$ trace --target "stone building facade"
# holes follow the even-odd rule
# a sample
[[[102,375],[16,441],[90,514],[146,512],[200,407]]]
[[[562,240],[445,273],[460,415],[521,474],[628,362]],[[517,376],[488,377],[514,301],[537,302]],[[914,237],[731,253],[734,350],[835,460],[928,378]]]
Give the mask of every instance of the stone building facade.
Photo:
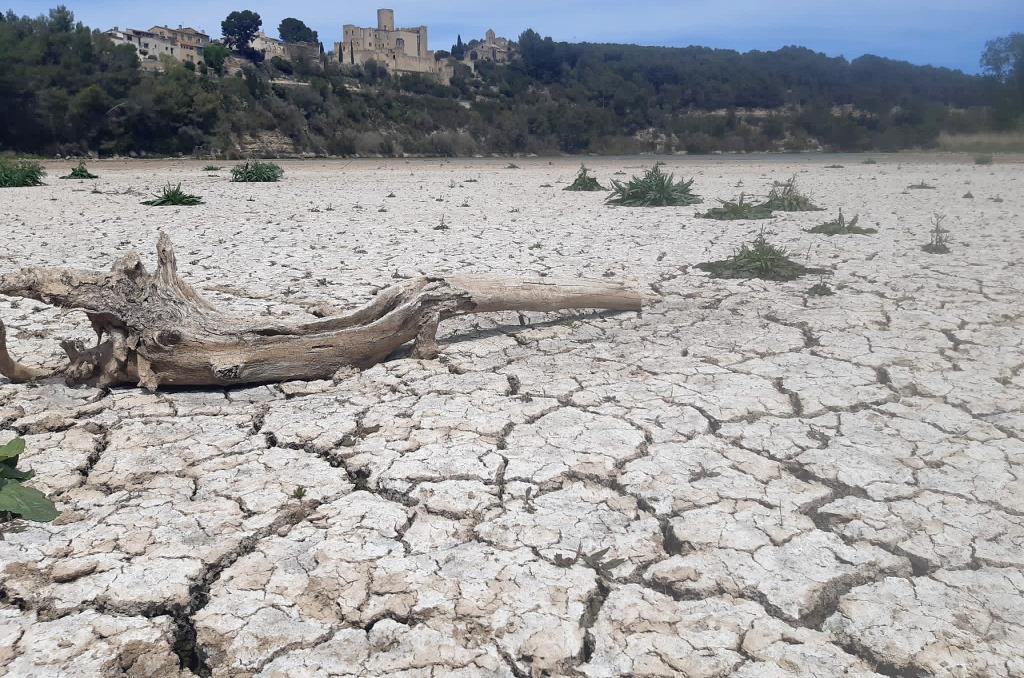
[[[148,31],[160,36],[166,40],[177,43],[179,49],[177,58],[181,61],[193,63],[197,65],[203,61],[203,49],[210,44],[210,36],[193,28],[180,26],[176,29],[164,26],[153,26]]]
[[[448,62],[437,62],[433,52],[428,49],[428,30],[426,26],[411,28],[395,28],[394,11],[390,9],[379,9],[377,13],[377,28],[365,28],[347,24],[343,28],[343,41],[335,44],[334,55],[338,63],[348,65],[361,65],[371,60],[383,65],[388,71],[398,73],[419,73],[432,76],[446,84],[450,81],[452,70]]]
[[[463,63],[474,67],[477,62],[488,61],[500,64],[508,63],[511,58],[511,44],[507,38],[497,36],[493,30],[487,30],[484,39],[466,48]]]

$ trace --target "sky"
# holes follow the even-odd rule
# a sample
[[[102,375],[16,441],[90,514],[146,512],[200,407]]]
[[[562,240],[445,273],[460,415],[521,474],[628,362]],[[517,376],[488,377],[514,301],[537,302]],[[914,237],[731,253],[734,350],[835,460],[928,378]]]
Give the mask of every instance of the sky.
[[[430,49],[448,49],[460,33],[463,39],[481,38],[488,28],[513,39],[528,27],[559,41],[615,42],[667,46],[698,45],[739,50],[770,50],[795,44],[834,56],[853,58],[867,53],[924,64],[954,68],[977,73],[979,58],[988,39],[1024,30],[1024,0],[516,0],[512,2],[482,2],[478,0],[394,0],[397,26],[428,25]],[[136,0],[63,0],[81,22],[94,28],[128,27],[146,29],[153,25],[190,25],[219,38],[221,20],[231,11],[249,8],[261,14],[265,32],[276,37],[279,21],[291,15],[300,19],[317,31],[327,50],[341,37],[341,25],[374,26],[379,2],[307,0],[298,4],[261,0],[187,0],[159,3]],[[19,14],[38,15],[58,4],[58,0],[6,0],[6,6]]]

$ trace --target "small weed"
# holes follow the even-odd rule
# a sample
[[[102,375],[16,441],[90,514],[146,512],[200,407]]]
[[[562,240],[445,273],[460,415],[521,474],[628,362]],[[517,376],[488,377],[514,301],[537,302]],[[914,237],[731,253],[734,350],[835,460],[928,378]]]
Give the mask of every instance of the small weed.
[[[876,160],[872,158],[869,158],[864,160],[861,164],[868,165],[876,165],[878,164],[877,160]]]
[[[694,180],[676,182],[673,175],[663,173],[658,163],[653,168],[646,171],[643,177],[633,177],[626,183],[612,180],[612,192],[604,202],[611,205],[648,207],[657,206],[684,206],[700,203],[702,199],[691,191]]]
[[[806,294],[809,296],[830,296],[834,295],[834,292],[830,286],[822,280],[817,283],[807,290]]]
[[[386,196],[385,197],[390,199],[395,198],[396,198],[396,194],[393,192],[391,192]]]
[[[945,215],[935,214],[931,220],[932,228],[929,233],[930,237],[929,242],[921,246],[922,250],[930,254],[947,254],[951,251],[948,246],[949,240],[949,231],[941,226],[945,219]]]
[[[449,226],[446,224],[444,216],[442,216],[440,223],[434,227],[434,230],[443,231],[449,230]]]
[[[283,176],[284,172],[282,168],[276,164],[267,162],[255,161],[247,161],[241,165],[236,166],[231,170],[232,182],[276,182]]]
[[[589,175],[589,170],[582,163],[574,182],[562,190],[569,191],[602,191],[606,190],[595,177]]]
[[[855,215],[853,219],[847,222],[840,208],[837,219],[824,223],[807,230],[811,233],[821,234],[830,236],[839,235],[864,235],[877,233],[877,230],[872,228],[863,228],[856,225],[860,217]]]
[[[212,172],[218,171],[222,169],[222,167],[221,166],[211,165],[207,165],[202,168],[203,171]]]
[[[41,164],[35,161],[27,160],[13,160],[0,157],[0,188],[38,186],[43,184],[42,178],[47,174]]]
[[[478,183],[478,180],[473,178],[471,178],[463,181],[463,183]]]
[[[719,220],[743,220],[768,219],[773,217],[772,211],[763,206],[745,202],[745,195],[741,193],[737,201],[727,201],[719,200],[722,206],[711,208],[703,213],[698,213],[696,217]]]
[[[185,193],[181,190],[180,183],[173,187],[169,182],[155,198],[147,201],[144,201],[140,204],[151,206],[190,206],[202,204],[202,199],[198,196]]]
[[[840,164],[831,164],[833,165],[829,165],[825,166],[825,169],[839,169],[844,168],[844,166]]]
[[[788,181],[775,184],[771,190],[766,201],[760,206],[769,210],[790,212],[813,211],[819,211],[823,209],[813,204],[808,196],[799,192],[795,176]]]
[[[506,167],[505,169],[520,169],[520,167],[514,163],[509,163]]]
[[[910,190],[933,190],[937,187],[927,184],[927,183],[922,181],[921,183],[909,185],[907,188]]]
[[[610,577],[613,570],[627,562],[624,558],[604,559],[610,549],[605,548],[588,555],[582,553],[582,546],[579,546],[574,556],[566,558],[560,554],[556,554],[554,560],[554,565],[565,568],[571,567],[581,561],[592,568],[601,576]]]
[[[62,179],[95,179],[100,177],[89,172],[86,167],[84,161],[80,161],[78,165],[71,170],[69,174],[59,177]]]
[[[974,157],[974,165],[987,166],[994,164],[994,157],[990,154],[981,154]]]
[[[715,278],[756,278],[764,280],[787,281],[795,279],[809,273],[830,274],[827,270],[816,268],[809,268],[791,260],[786,249],[767,243],[763,229],[751,244],[745,243],[730,257],[724,260],[698,264],[697,268],[708,272]]]
[[[974,199],[974,196],[972,192],[969,191],[963,195],[963,199]]]
[[[32,479],[34,472],[17,470],[18,458],[25,448],[25,441],[21,438],[16,438],[0,447],[0,522],[14,514],[26,520],[38,522],[52,522],[59,514],[51,500],[38,490],[22,485],[22,481]]]
[[[292,493],[292,498],[296,499],[296,500],[300,501],[306,496],[307,492],[306,488],[302,486],[298,486]]]

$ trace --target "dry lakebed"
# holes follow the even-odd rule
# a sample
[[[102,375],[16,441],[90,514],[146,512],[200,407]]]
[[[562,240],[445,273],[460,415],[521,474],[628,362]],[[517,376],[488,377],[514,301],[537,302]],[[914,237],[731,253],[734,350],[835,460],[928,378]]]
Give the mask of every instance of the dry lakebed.
[[[257,317],[313,320],[324,306],[353,309],[390,284],[418,275],[472,274],[633,281],[651,299],[642,312],[500,313],[459,317],[440,326],[438,360],[417,360],[404,351],[365,371],[344,371],[329,379],[222,389],[69,388],[59,377],[18,385],[0,377],[0,445],[21,436],[28,446],[20,461],[61,512],[53,523],[0,522],[0,676],[583,676],[803,676],[1024,677],[1024,164],[1011,157],[980,167],[967,155],[856,156],[666,157],[663,170],[694,181],[704,205],[653,208],[605,207],[603,192],[566,192],[580,159],[388,159],[283,161],[280,183],[242,184],[196,160],[89,162],[98,180],[58,181],[72,163],[48,162],[47,186],[0,190],[0,275],[28,265],[102,269],[133,249],[151,268],[158,231],[174,239],[180,275],[217,306]],[[83,314],[0,295],[11,354],[33,367],[59,368],[62,338],[95,341]],[[725,258],[760,234],[818,273],[785,282],[713,277],[696,265]],[[771,219],[724,221],[697,218],[718,199],[760,198],[792,176],[823,212],[775,212]],[[644,172],[654,158],[586,158],[601,184]],[[186,208],[139,205],[169,181],[204,199]],[[874,234],[825,236],[806,232],[841,210]],[[938,214],[949,253],[925,252]]]

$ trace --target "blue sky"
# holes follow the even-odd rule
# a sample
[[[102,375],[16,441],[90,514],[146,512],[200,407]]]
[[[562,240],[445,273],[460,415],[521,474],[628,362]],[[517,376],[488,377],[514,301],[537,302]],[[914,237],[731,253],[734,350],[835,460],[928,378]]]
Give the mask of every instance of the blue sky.
[[[513,38],[528,26],[557,40],[630,43],[673,46],[702,45],[747,51],[753,49],[770,50],[794,43],[835,56],[855,57],[867,53],[974,72],[987,39],[1017,31],[1024,32],[1024,0],[532,0],[490,3],[477,0],[405,0],[391,3],[398,25],[428,25],[431,49],[448,49],[460,32],[464,40],[481,36],[488,27]],[[274,36],[280,19],[291,15],[303,20],[318,32],[327,49],[340,37],[342,24],[374,25],[377,2],[308,0],[302,3],[284,3],[261,0],[182,0],[177,2],[153,3],[136,0],[72,0],[66,5],[86,24],[96,28],[124,27],[147,28],[153,24],[192,25],[218,37],[220,22],[231,10],[252,9],[261,14],[266,31]],[[19,14],[39,15],[56,4],[57,0],[8,0],[5,5]]]

